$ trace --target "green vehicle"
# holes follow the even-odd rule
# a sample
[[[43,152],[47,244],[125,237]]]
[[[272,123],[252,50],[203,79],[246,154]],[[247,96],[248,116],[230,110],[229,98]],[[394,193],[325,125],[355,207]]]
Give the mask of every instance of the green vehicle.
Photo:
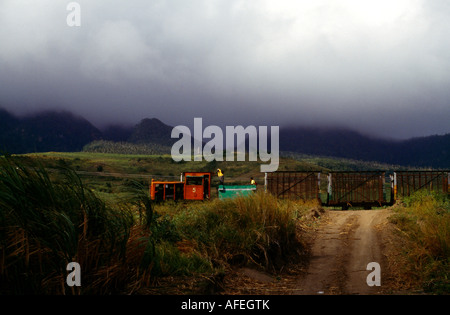
[[[218,189],[218,193],[219,199],[223,199],[234,198],[240,196],[245,196],[254,193],[256,190],[256,185],[219,185]]]

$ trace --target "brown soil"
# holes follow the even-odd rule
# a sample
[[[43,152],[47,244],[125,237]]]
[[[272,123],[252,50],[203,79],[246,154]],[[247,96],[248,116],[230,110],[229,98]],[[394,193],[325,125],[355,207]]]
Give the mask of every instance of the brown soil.
[[[307,275],[298,281],[299,294],[377,294],[383,292],[383,286],[368,286],[366,279],[372,270],[367,271],[367,265],[371,262],[379,262],[381,269],[381,280],[387,276],[388,268],[386,264],[386,258],[383,254],[384,245],[382,238],[383,225],[387,223],[388,210],[363,210],[359,211],[329,211],[327,221],[320,228],[312,248],[312,255]]]

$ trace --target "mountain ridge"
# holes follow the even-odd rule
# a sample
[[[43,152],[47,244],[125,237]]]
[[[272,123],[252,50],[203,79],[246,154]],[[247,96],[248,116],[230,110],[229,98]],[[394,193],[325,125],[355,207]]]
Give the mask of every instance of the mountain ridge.
[[[0,107],[0,150],[13,154],[53,151],[70,152],[83,150],[84,146],[95,141],[104,140],[114,142],[124,142],[139,145],[153,144],[159,147],[168,148],[179,139],[171,138],[172,127],[155,118],[145,118],[133,126],[123,126],[119,124],[112,124],[101,130],[96,127],[86,119],[66,111],[45,111],[25,117],[16,117]],[[314,128],[297,126],[299,127],[280,127],[280,150],[308,155],[325,156],[366,161],[373,161],[390,164],[419,167],[450,168],[450,134],[425,136],[402,140],[381,139],[364,135],[354,130],[339,128]]]

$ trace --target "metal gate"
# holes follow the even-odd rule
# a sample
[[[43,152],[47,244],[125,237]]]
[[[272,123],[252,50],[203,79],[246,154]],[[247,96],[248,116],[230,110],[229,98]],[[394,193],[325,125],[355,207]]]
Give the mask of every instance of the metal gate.
[[[328,186],[327,205],[332,206],[339,206],[347,210],[350,207],[362,207],[369,208],[373,206],[381,206],[387,203],[385,196],[385,172],[381,171],[373,171],[369,172],[331,172],[328,176]]]
[[[276,171],[278,172],[266,173],[266,190],[279,198],[311,200],[316,199],[320,199],[320,172],[307,172],[285,171]]]
[[[445,193],[448,193],[448,189],[450,180],[450,173],[447,171],[400,171],[394,173],[394,189],[395,199],[399,196],[409,196],[413,193],[419,190],[425,189],[429,191],[433,191]]]
[[[265,184],[266,190],[279,198],[311,200],[316,199],[324,205],[347,209],[351,207],[362,207],[367,208],[391,205],[399,198],[410,195],[416,191],[423,189],[445,193],[449,194],[450,176],[450,171],[398,171],[390,174],[386,179],[386,171],[369,171],[361,172],[355,171],[331,172],[326,174],[316,171],[306,172],[284,171],[266,173]],[[321,191],[325,191],[326,184],[326,202],[325,196],[321,196]],[[321,189],[321,174],[325,179]]]

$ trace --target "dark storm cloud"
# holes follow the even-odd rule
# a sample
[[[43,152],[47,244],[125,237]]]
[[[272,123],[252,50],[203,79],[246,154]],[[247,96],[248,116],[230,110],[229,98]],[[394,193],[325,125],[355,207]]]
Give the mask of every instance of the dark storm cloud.
[[[98,125],[115,122],[135,123],[146,117],[157,117],[169,124],[191,124],[194,117],[202,117],[205,124],[238,125],[273,125],[294,124],[344,126],[381,136],[407,137],[449,132],[448,123],[450,116],[450,52],[449,48],[450,12],[448,1],[395,0],[363,1],[359,0],[277,1],[200,0],[144,1],[77,1],[81,7],[81,27],[69,27],[66,23],[68,1],[39,0],[35,1],[6,0],[0,3],[0,101],[2,106],[19,114],[28,113],[43,108],[64,108],[86,117]]]

